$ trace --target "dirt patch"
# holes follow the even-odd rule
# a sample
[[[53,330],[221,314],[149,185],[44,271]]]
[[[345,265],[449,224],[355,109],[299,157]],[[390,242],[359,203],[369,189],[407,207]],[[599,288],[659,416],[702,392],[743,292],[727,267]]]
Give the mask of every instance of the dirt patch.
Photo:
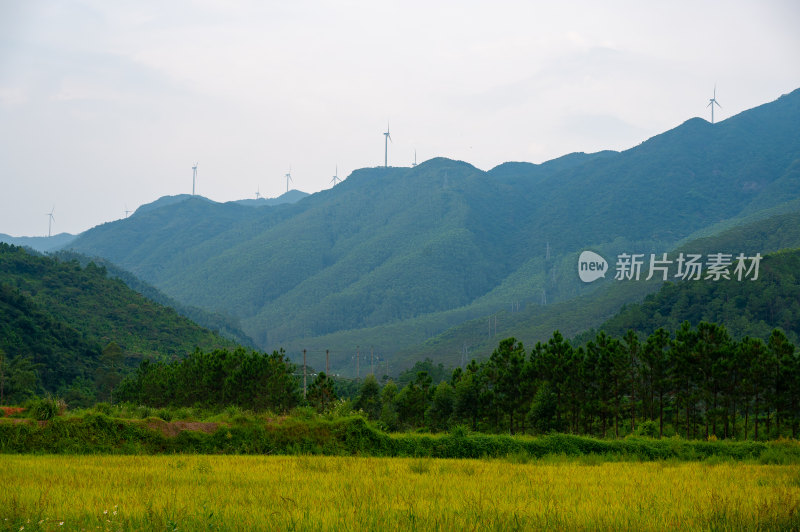
[[[4,411],[4,416],[9,417],[22,412],[26,409],[22,407],[14,407],[0,406],[0,410]]]
[[[149,429],[159,431],[166,436],[171,437],[177,436],[180,432],[187,431],[198,431],[210,434],[216,431],[220,425],[219,423],[205,422],[192,422],[182,421],[168,422],[158,419],[148,419],[146,425]]]

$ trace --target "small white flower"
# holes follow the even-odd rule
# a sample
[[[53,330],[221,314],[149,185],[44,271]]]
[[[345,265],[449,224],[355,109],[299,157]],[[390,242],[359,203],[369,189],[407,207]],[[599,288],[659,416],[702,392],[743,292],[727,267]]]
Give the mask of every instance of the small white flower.
[[[63,526],[64,524],[63,520],[61,523],[60,521],[58,526]]]
[[[104,510],[104,515],[107,514],[108,514],[108,510]]]

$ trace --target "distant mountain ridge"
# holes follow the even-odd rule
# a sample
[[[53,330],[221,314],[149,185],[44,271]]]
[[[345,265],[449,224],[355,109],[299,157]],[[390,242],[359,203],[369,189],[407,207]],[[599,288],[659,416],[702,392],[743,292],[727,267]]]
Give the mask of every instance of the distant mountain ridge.
[[[244,330],[264,349],[287,347],[292,355],[307,346],[319,352],[332,347],[335,367],[348,365],[357,344],[374,343],[388,357],[460,323],[519,305],[551,304],[597,291],[606,281],[585,285],[576,276],[572,259],[580,250],[590,248],[612,256],[623,251],[668,251],[684,239],[702,230],[777,209],[793,210],[800,195],[800,138],[795,131],[800,119],[800,90],[715,124],[695,118],[621,153],[572,154],[542,164],[504,163],[486,173],[466,163],[439,158],[408,168],[372,168],[357,170],[339,185],[295,202],[258,210],[235,203],[217,204],[196,197],[172,204],[154,204],[128,219],[101,225],[81,235],[69,246],[80,252],[104,257],[134,273],[182,303],[237,316]],[[396,331],[388,336],[371,334],[388,328]]]
[[[236,203],[247,206],[256,207],[280,205],[287,203],[294,203],[310,195],[309,194],[298,190],[293,189],[275,198],[267,198],[261,197],[254,199],[245,199],[234,201]]]
[[[60,249],[70,244],[77,236],[69,233],[61,233],[48,237],[30,237],[28,236],[14,237],[0,232],[0,242],[6,243],[12,245],[28,247],[40,252],[48,252]]]

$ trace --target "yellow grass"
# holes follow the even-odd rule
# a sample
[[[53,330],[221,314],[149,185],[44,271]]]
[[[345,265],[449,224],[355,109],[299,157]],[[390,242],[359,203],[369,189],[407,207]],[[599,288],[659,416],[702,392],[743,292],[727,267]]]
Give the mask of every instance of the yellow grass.
[[[710,465],[694,463],[605,463],[594,465],[573,461],[516,464],[505,461],[315,457],[191,456],[29,456],[1,455],[0,460],[0,527],[4,530],[140,530],[144,529],[175,530],[406,530],[483,530],[534,529],[578,530],[797,529],[800,494],[800,466],[770,466],[729,463]]]

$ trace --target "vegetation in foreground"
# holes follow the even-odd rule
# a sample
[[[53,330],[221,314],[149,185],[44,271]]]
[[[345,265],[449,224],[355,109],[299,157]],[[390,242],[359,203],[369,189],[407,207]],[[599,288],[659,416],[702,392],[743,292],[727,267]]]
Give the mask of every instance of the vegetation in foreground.
[[[0,419],[0,454],[217,454],[306,455],[453,458],[494,458],[510,456],[521,462],[537,459],[550,455],[620,461],[652,461],[663,460],[706,461],[731,460],[764,464],[800,464],[800,443],[794,440],[760,441],[710,441],[684,440],[678,436],[660,439],[631,436],[619,439],[605,439],[554,433],[537,437],[471,433],[461,425],[444,434],[406,433],[389,434],[378,429],[360,413],[349,412],[347,401],[339,401],[331,413],[319,414],[309,407],[296,408],[289,416],[247,412],[232,407],[218,414],[190,409],[155,409],[125,405],[121,407],[98,406],[105,414],[92,410],[55,414],[52,407],[44,404],[34,405],[30,415],[50,418],[43,422],[21,417],[28,412],[13,413],[11,418]]]
[[[574,347],[556,331],[547,343],[537,343],[529,352],[512,337],[501,341],[488,360],[455,369],[448,380],[440,370],[441,383],[434,380],[432,363],[401,388],[389,381],[381,388],[374,376],[368,376],[352,394],[353,406],[386,431],[426,429],[437,433],[465,423],[475,432],[545,434],[553,431],[602,437],[628,435],[669,436],[679,432],[686,439],[771,439],[798,435],[800,424],[800,359],[793,344],[779,328],[772,331],[767,342],[757,338],[733,339],[722,325],[702,322],[695,327],[686,322],[673,333],[661,328],[643,340],[631,330],[622,338],[614,338],[602,332],[582,346]],[[225,406],[232,404],[246,409],[284,411],[305,403],[323,413],[334,406],[337,393],[335,382],[322,371],[314,377],[304,400],[295,368],[280,351],[269,355],[239,351],[195,352],[182,360],[169,363],[144,363],[118,386],[118,399],[156,407]]]
[[[187,456],[127,457],[103,456],[2,456],[0,470],[6,489],[0,491],[0,530],[316,530],[382,530],[413,529],[462,530],[477,527],[488,530],[787,530],[800,528],[800,466],[762,466],[732,463],[709,464],[662,462],[647,463],[576,461],[553,458],[527,463],[516,463],[512,460],[454,460],[321,457],[251,457]]]

